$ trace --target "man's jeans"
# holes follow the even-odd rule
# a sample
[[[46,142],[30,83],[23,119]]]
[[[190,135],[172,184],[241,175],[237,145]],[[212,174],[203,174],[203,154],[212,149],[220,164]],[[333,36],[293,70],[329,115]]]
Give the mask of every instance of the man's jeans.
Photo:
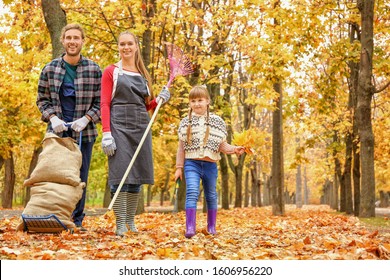
[[[202,180],[202,184],[203,186],[208,210],[217,209],[218,205],[218,199],[216,189],[216,184],[218,176],[218,172],[217,163],[205,161],[197,160],[186,159],[184,166],[184,172],[186,183],[186,209],[193,208],[197,209],[197,203],[199,195],[200,189],[200,180]]]
[[[86,198],[86,193],[88,178],[88,176],[90,165],[91,160],[94,141],[92,142],[83,142],[81,145],[82,161],[82,165],[80,171],[80,177],[82,182],[85,182],[86,186],[83,190],[82,198],[80,200],[77,204],[75,210],[74,210],[72,215],[74,222],[77,226],[81,226],[83,220],[85,216],[84,210]]]

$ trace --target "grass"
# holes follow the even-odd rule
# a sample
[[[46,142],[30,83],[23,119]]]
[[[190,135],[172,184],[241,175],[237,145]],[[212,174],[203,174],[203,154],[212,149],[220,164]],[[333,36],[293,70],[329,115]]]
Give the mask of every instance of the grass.
[[[386,217],[373,217],[371,218],[359,218],[359,219],[365,226],[374,230],[377,230],[381,232],[385,232],[390,233],[390,218]]]

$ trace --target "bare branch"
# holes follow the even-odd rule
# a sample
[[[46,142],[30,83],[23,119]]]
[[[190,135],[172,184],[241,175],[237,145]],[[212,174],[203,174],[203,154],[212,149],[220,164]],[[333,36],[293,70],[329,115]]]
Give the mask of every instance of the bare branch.
[[[374,90],[374,93],[378,93],[383,91],[388,87],[390,86],[390,81],[388,81],[388,82],[383,85],[383,86],[379,88]]]

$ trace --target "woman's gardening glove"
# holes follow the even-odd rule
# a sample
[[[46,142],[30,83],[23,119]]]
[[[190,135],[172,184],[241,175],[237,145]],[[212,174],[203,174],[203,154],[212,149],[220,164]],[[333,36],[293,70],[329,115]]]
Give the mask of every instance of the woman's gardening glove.
[[[159,94],[156,99],[157,103],[159,103],[160,99],[162,100],[162,104],[167,103],[170,98],[170,92],[169,92],[167,87],[165,85]]]
[[[107,156],[113,156],[115,152],[116,148],[115,140],[114,139],[111,134],[111,132],[103,132],[102,147],[102,148],[104,152]]]

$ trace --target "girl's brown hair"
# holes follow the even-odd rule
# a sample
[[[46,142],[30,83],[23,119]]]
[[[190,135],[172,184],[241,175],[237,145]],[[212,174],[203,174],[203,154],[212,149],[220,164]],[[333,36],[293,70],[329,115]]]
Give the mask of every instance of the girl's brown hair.
[[[135,65],[137,69],[140,73],[147,81],[148,87],[149,87],[150,95],[149,97],[145,98],[146,104],[150,104],[148,103],[154,98],[152,84],[152,79],[145,65],[141,55],[141,50],[139,41],[137,37],[132,33],[128,31],[124,31],[119,34],[118,38],[118,42],[119,42],[119,38],[123,35],[127,34],[133,36],[134,40],[136,43],[137,47],[137,51],[135,54]]]
[[[206,88],[198,85],[199,86],[194,86],[189,93],[189,100],[195,99],[198,98],[205,98],[210,101],[210,96]],[[190,145],[192,142],[192,133],[191,129],[192,125],[192,110],[190,107],[188,115],[189,120],[189,124],[187,128],[187,141]],[[206,126],[206,132],[205,137],[203,143],[204,147],[206,145],[209,135],[209,105],[207,105]]]

